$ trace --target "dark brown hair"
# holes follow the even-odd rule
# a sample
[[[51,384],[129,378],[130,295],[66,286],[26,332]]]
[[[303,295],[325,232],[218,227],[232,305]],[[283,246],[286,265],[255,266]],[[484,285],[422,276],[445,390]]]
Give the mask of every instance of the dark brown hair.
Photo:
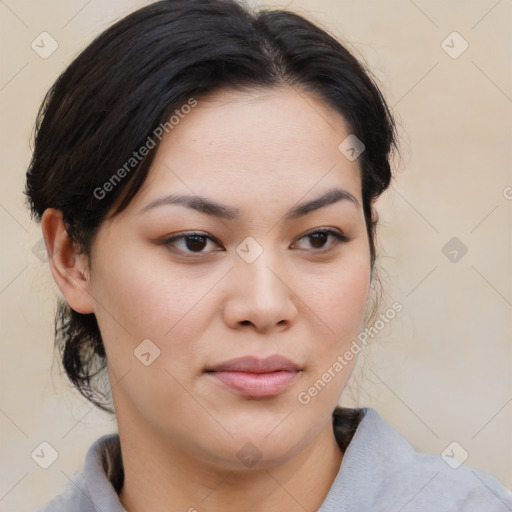
[[[393,148],[397,149],[394,120],[379,89],[368,71],[343,45],[321,28],[297,14],[281,10],[253,11],[233,0],[166,0],[153,3],[123,18],[101,34],[79,54],[48,91],[37,116],[33,156],[26,175],[26,195],[32,218],[39,222],[46,208],[61,210],[68,234],[82,253],[89,255],[94,237],[103,220],[119,213],[126,207],[145,181],[158,145],[154,133],[190,100],[222,88],[245,90],[290,86],[314,93],[344,117],[351,131],[364,145],[365,149],[359,157],[361,172],[363,205],[370,245],[372,270],[375,262],[375,223],[371,218],[373,201],[389,186],[391,178],[390,157]],[[67,376],[85,397],[99,407],[112,412],[110,402],[93,381],[103,374],[107,364],[103,344],[95,315],[77,313],[60,300],[55,321],[55,338]],[[136,150],[147,144],[151,136],[157,145],[131,167],[126,166]],[[129,176],[106,190],[104,186],[123,167]]]

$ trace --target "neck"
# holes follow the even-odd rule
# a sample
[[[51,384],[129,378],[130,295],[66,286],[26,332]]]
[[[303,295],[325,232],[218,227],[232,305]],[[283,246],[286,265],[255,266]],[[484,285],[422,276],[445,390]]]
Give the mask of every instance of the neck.
[[[170,509],[194,512],[212,512],[220,510],[227,512],[245,510],[256,512],[301,512],[318,509],[324,500],[339,470],[343,456],[335,438],[330,421],[313,442],[294,457],[277,466],[263,470],[230,471],[206,465],[173,447],[164,446],[153,437],[119,427],[125,479],[120,495],[121,502],[128,512],[142,512],[148,510],[155,512],[166,512]]]

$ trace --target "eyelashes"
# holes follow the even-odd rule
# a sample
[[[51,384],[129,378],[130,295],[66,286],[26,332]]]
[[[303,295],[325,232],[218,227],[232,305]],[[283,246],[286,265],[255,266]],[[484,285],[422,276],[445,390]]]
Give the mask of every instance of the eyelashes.
[[[311,240],[314,236],[315,243],[324,241],[325,240],[334,239],[334,244],[329,247],[336,247],[341,244],[349,241],[348,237],[336,231],[329,229],[319,229],[302,236],[298,241],[305,239],[310,239]],[[314,252],[324,251],[326,250],[323,245],[318,251],[314,249]]]
[[[200,256],[209,254],[209,253],[198,249],[202,249],[202,248],[208,240],[218,245],[220,244],[212,237],[199,232],[194,232],[192,233],[176,236],[167,239],[162,243],[176,252],[181,252],[187,254],[198,255]],[[176,249],[178,241],[185,241],[184,245],[186,249]],[[218,248],[215,252],[220,252]]]
[[[166,238],[162,243],[172,251],[190,257],[204,257],[216,252],[220,252],[224,250],[221,245],[214,237],[202,232],[191,232]],[[326,228],[321,228],[308,233],[300,237],[293,245],[305,239],[309,241],[310,248],[301,247],[299,250],[306,250],[311,252],[320,254],[328,252],[335,249],[340,245],[349,241],[350,239],[340,232]],[[218,247],[212,251],[204,251],[210,242]],[[330,239],[332,244],[326,244]]]

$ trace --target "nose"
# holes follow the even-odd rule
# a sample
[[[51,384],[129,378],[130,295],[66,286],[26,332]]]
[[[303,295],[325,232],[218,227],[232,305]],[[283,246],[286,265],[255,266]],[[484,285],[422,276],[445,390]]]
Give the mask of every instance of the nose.
[[[268,251],[264,251],[254,262],[248,263],[240,258],[229,274],[228,297],[224,304],[224,318],[227,325],[234,329],[244,329],[251,328],[260,332],[268,332],[274,330],[283,330],[289,328],[295,321],[298,315],[297,305],[298,297],[293,293],[291,280],[289,273],[285,272],[282,267],[268,257]]]

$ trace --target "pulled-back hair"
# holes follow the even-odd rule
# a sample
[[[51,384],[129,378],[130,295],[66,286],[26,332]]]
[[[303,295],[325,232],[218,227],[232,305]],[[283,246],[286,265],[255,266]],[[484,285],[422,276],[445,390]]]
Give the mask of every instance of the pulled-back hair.
[[[321,28],[297,14],[281,10],[252,10],[233,0],[166,0],[153,3],[116,22],[83,50],[60,76],[45,96],[37,117],[33,156],[26,175],[26,194],[33,219],[39,222],[46,208],[60,209],[69,236],[83,254],[89,255],[94,238],[103,220],[124,210],[146,179],[160,140],[155,135],[180,109],[210,92],[222,89],[245,91],[286,86],[313,93],[344,118],[350,130],[366,147],[358,160],[361,172],[363,206],[370,246],[372,272],[375,260],[375,226],[371,214],[373,201],[389,186],[391,178],[390,154],[397,145],[395,124],[384,99],[369,72],[343,45]],[[95,379],[103,374],[108,363],[95,314],[80,314],[59,299],[55,323],[55,341],[68,377],[84,397],[102,409],[113,412],[110,403],[95,385]],[[150,137],[155,146],[134,164],[127,166],[135,151],[147,144]],[[111,182],[116,173],[126,179]]]

